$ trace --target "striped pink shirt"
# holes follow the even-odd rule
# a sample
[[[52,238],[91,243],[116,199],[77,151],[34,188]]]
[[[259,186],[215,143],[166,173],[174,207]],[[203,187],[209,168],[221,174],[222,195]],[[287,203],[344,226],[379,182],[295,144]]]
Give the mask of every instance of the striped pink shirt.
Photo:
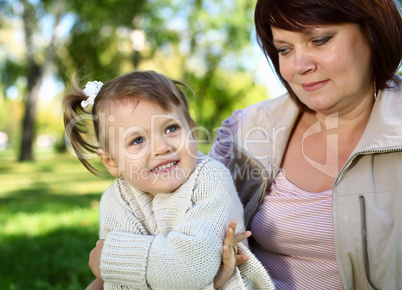
[[[283,171],[279,171],[277,177],[268,189],[263,202],[251,223],[251,229],[254,239],[250,246],[253,252],[269,272],[277,289],[343,289],[336,261],[333,237],[332,210],[332,191],[330,190],[319,193],[312,193],[302,190],[287,180]],[[231,138],[244,123],[247,117],[247,109],[236,111],[230,118],[224,121],[211,148],[210,155],[225,164],[229,161],[231,153]]]
[[[251,231],[256,242],[251,245],[251,249],[269,272],[277,289],[343,289],[336,261],[333,238],[332,211],[332,190],[316,193],[312,193],[302,190],[287,180],[283,171],[279,171],[278,175],[268,190],[263,202],[253,220],[251,226]]]

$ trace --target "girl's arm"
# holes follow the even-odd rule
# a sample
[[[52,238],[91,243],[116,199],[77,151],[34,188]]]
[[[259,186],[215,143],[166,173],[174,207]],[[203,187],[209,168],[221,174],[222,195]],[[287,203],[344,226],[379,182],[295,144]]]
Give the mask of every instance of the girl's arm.
[[[251,236],[251,232],[248,231],[240,233],[235,235],[236,223],[235,221],[231,221],[224,240],[223,247],[222,259],[221,264],[217,273],[214,278],[214,288],[218,288],[222,286],[226,282],[227,282],[232,275],[234,270],[235,270],[235,266],[240,265],[246,262],[249,258],[247,254],[239,254],[235,252],[237,251],[236,244]],[[103,289],[103,280],[100,274],[100,261],[104,240],[98,240],[95,247],[91,252],[89,256],[89,265],[93,273],[97,279],[88,286],[87,290]]]

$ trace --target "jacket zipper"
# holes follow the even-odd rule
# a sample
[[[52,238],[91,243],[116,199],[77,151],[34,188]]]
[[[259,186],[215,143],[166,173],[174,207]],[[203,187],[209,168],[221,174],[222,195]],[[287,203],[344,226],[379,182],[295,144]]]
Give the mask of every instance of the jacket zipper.
[[[363,257],[365,266],[365,270],[366,278],[373,289],[377,290],[378,289],[374,284],[371,279],[369,263],[369,259],[368,250],[367,243],[368,245],[367,239],[366,208],[365,199],[363,195],[359,196],[361,214],[362,226],[362,236],[363,252]]]
[[[362,234],[363,252],[365,270],[366,278],[371,287],[376,290],[378,289],[371,280],[369,265],[368,245],[367,236],[366,213],[365,200],[364,196],[360,195],[359,198],[361,213]],[[363,155],[381,153],[389,153],[393,152],[402,151],[402,146],[397,148],[383,149],[371,150],[367,150],[358,152],[351,156],[341,169],[335,179],[333,186],[333,192],[335,192],[336,185],[340,176],[344,171],[358,155]]]

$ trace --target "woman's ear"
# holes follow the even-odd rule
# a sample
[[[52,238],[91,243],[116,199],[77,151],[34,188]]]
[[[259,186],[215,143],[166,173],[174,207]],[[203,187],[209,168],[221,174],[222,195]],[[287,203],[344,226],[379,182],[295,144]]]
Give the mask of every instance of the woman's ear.
[[[103,149],[99,149],[97,153],[102,162],[108,171],[112,176],[116,176],[116,174],[120,174],[119,171],[117,163],[111,158],[109,156]]]

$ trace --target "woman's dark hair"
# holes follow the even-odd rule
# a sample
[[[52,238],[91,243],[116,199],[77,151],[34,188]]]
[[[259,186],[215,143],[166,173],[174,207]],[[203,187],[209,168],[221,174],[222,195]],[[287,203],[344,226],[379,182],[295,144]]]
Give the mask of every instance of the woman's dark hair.
[[[105,120],[100,119],[100,114],[113,107],[113,102],[137,102],[141,100],[145,100],[159,106],[165,110],[171,109],[172,104],[181,107],[185,117],[190,127],[196,126],[190,115],[188,101],[184,93],[180,90],[179,86],[183,86],[193,92],[190,87],[180,81],[172,80],[161,74],[151,71],[136,71],[131,73],[117,77],[105,83],[97,95],[91,111],[85,109],[81,106],[81,102],[89,99],[80,88],[74,77],[72,84],[73,88],[72,92],[66,95],[63,100],[64,122],[67,136],[70,140],[76,154],[83,165],[91,172],[96,175],[100,175],[100,171],[93,166],[89,161],[88,154],[96,154],[100,148],[108,151],[108,145],[101,127]],[[90,139],[95,131],[96,141]]]
[[[359,25],[371,48],[373,75],[377,89],[387,89],[387,83],[393,76],[399,67],[402,55],[402,23],[400,11],[394,0],[258,0],[255,9],[255,23],[257,35],[257,40],[266,57],[270,59],[278,76],[288,91],[291,97],[300,108],[305,111],[311,111],[297,97],[280,73],[279,60],[279,55],[273,43],[273,38],[271,27],[293,31],[304,31],[308,26],[315,25],[350,23],[355,23]]]

